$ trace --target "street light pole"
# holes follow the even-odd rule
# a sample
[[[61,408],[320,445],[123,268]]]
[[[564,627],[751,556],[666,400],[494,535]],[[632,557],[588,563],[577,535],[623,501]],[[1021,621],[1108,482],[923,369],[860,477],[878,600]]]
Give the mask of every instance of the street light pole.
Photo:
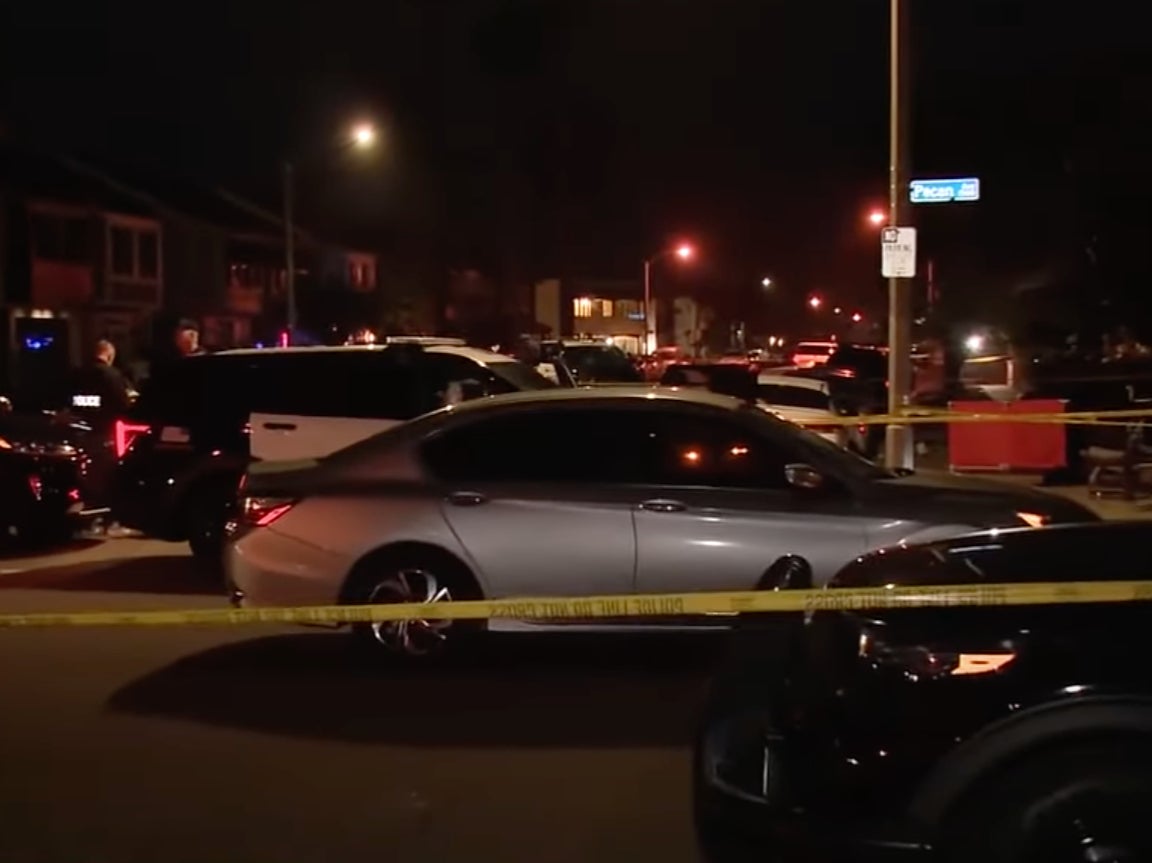
[[[910,37],[909,16],[910,0],[890,0],[890,66],[889,87],[890,105],[889,224],[898,227],[908,226],[909,131]],[[909,279],[892,277],[888,283],[889,303],[888,412],[891,417],[907,408],[911,390],[911,285]],[[911,429],[908,425],[891,423],[886,426],[885,463],[890,468],[899,467],[912,468],[914,460]]]
[[[652,313],[651,290],[651,259],[645,259],[643,263],[643,300],[645,325],[644,346],[645,355],[654,353],[655,345],[655,321]]]
[[[297,323],[297,313],[295,283],[295,254],[293,204],[294,192],[294,176],[292,163],[286,160],[283,163],[283,214],[285,246],[286,323],[289,339],[292,339]]]

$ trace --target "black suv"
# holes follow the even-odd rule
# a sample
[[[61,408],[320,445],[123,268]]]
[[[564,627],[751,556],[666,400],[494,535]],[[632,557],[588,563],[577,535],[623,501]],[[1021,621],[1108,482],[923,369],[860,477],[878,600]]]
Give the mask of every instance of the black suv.
[[[1152,860],[1152,680],[1145,655],[1152,605],[1144,603],[1086,604],[747,616],[734,633],[733,655],[715,681],[695,751],[695,807],[698,837],[708,860],[870,860],[924,854],[955,863],[1042,863]],[[829,588],[1144,579],[1152,575],[1152,523],[1129,522],[984,532],[941,542],[877,552],[846,566]],[[766,574],[764,587],[804,586],[811,573],[801,558],[782,558]]]
[[[139,431],[119,461],[113,495],[113,512],[121,524],[167,540],[188,540],[195,556],[218,562],[225,526],[239,480],[251,460],[306,460],[320,458],[401,422],[455,401],[516,391],[549,388],[555,385],[531,368],[511,358],[466,346],[457,339],[398,340],[387,345],[236,350],[186,358],[162,370],[143,387],[132,417]]]

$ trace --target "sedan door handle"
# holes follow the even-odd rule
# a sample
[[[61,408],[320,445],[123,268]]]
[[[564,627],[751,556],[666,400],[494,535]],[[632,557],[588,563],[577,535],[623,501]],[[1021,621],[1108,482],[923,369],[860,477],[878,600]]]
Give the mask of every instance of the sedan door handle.
[[[680,512],[686,510],[686,505],[680,501],[665,499],[654,499],[644,501],[639,504],[639,509],[647,511],[665,513]]]
[[[295,431],[297,427],[296,423],[276,422],[264,422],[263,426],[266,430],[285,431]]]
[[[459,491],[450,493],[447,497],[449,503],[456,506],[475,506],[483,504],[487,502],[487,498],[480,493],[467,491]]]

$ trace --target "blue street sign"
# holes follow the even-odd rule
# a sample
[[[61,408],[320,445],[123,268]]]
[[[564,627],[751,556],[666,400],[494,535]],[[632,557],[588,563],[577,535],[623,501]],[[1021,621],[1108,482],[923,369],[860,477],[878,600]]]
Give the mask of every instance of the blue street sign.
[[[915,180],[910,182],[910,203],[928,203],[978,201],[980,197],[980,182],[978,178]]]

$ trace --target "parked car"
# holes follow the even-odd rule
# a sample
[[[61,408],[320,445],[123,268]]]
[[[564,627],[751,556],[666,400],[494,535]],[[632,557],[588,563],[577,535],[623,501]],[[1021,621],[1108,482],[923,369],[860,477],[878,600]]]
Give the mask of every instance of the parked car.
[[[821,378],[806,376],[789,376],[773,373],[757,373],[755,365],[688,363],[669,367],[659,383],[664,386],[703,387],[712,391],[760,403],[780,417],[810,430],[837,445],[846,447],[868,457],[874,457],[868,427],[844,424],[843,418],[858,413],[851,399],[833,397],[833,384]]]
[[[81,443],[84,428],[55,422],[51,416],[0,411],[0,541],[40,542],[64,540],[73,534],[92,513],[84,510],[83,491],[88,460]]]
[[[695,808],[698,837],[710,863],[756,860],[904,859],[906,853],[935,851],[934,861],[1026,863],[1033,861],[1131,861],[1152,859],[1152,836],[1146,818],[1152,807],[1152,682],[1147,673],[1145,634],[1152,623],[1152,605],[1135,602],[1126,604],[924,609],[747,616],[736,626],[730,658],[715,679],[695,748]],[[845,566],[828,585],[837,588],[1148,579],[1152,573],[1152,523],[1130,522],[988,532],[874,552]],[[812,575],[809,563],[794,557],[778,560],[761,586],[769,588],[805,587]]]
[[[791,363],[800,368],[808,368],[825,364],[830,356],[839,345],[834,341],[803,341],[798,343],[791,357]]]
[[[607,340],[566,339],[541,342],[541,351],[543,360],[560,360],[577,385],[636,383],[643,381],[643,373],[624,351]]]
[[[184,359],[160,376],[149,381],[135,408],[139,429],[120,462],[116,478],[115,513],[122,524],[164,539],[189,541],[195,555],[218,564],[225,524],[241,477],[251,459],[302,459],[323,457],[389,427],[449,403],[523,389],[543,389],[555,386],[533,369],[509,357],[469,347],[454,339],[399,338],[375,345],[232,350]]]
[[[643,388],[563,389],[506,395],[435,412],[325,458],[300,464],[255,464],[249,472],[226,560],[233,601],[247,607],[646,592],[752,589],[773,559],[791,551],[809,556],[820,584],[857,556],[875,548],[966,532],[976,528],[1094,519],[1088,510],[1064,498],[989,480],[889,472],[747,402],[702,390]],[[416,623],[359,628],[370,639],[402,653],[421,654],[437,648],[460,629],[452,625]],[[498,620],[489,628],[526,631],[575,624]],[[609,625],[684,626],[686,621],[618,620]]]

